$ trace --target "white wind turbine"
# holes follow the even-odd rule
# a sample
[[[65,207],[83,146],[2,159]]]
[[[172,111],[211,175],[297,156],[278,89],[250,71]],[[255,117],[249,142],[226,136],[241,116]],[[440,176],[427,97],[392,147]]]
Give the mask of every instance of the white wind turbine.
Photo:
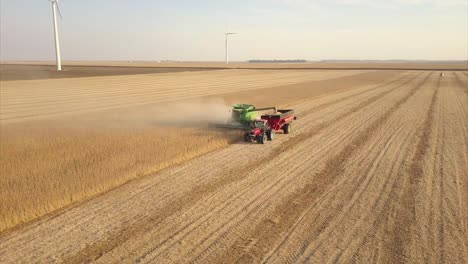
[[[225,54],[226,52],[225,56],[226,64],[229,64],[229,49],[228,40],[228,36],[231,35],[238,34],[236,33],[231,32],[229,33],[225,33]]]
[[[55,42],[56,54],[56,62],[57,70],[60,71],[62,70],[61,63],[60,45],[59,41],[59,37],[57,21],[57,12],[61,19],[62,17],[59,6],[58,5],[58,0],[49,0],[52,4],[53,19],[54,29]]]

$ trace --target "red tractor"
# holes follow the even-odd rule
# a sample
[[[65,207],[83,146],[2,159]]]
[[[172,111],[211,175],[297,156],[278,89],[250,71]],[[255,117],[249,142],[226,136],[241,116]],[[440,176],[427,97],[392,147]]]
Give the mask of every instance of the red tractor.
[[[244,142],[251,142],[255,141],[260,144],[265,144],[267,140],[273,140],[277,131],[282,130],[284,134],[289,134],[291,131],[291,125],[292,121],[298,118],[294,115],[294,111],[290,109],[284,110],[277,110],[277,113],[273,114],[268,114],[262,115],[261,119],[253,121],[253,128],[249,131],[244,134]]]

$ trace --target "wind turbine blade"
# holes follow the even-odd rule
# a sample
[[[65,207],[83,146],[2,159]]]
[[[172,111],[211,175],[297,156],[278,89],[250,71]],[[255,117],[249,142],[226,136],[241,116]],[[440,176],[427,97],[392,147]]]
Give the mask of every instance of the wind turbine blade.
[[[56,5],[58,13],[59,16],[61,20],[63,20],[62,13],[61,15],[60,5],[59,7],[58,1],[56,1]]]

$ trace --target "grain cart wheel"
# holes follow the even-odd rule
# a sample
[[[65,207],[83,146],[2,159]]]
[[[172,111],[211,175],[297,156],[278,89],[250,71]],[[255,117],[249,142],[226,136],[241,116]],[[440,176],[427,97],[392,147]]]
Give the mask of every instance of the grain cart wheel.
[[[257,143],[260,144],[265,144],[266,142],[266,136],[262,134],[260,135],[258,135],[257,138]]]
[[[290,134],[291,132],[291,124],[285,124],[283,128],[284,134]]]
[[[274,139],[275,135],[275,131],[272,129],[271,129],[266,132],[267,138],[270,142],[271,141]]]

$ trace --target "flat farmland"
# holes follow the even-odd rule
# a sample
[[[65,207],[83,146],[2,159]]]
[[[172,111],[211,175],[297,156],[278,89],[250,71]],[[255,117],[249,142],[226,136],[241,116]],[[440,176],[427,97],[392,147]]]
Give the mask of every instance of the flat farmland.
[[[447,71],[443,78],[438,71],[306,70],[269,70],[226,69],[211,71],[160,73],[73,78],[1,81],[0,212],[1,216],[0,263],[54,262],[139,263],[189,262],[208,263],[308,262],[467,263],[468,257],[468,71]],[[238,132],[212,130],[205,123],[225,119],[228,105],[238,102],[294,108],[298,117],[291,135],[278,134],[275,140],[264,145],[243,143]]]
[[[0,103],[0,119],[3,123],[19,121],[69,113],[76,114],[98,110],[127,107],[146,104],[195,98],[212,95],[252,90],[261,88],[343,77],[360,73],[364,71],[312,71],[304,70],[300,71],[242,70],[220,70],[218,71],[195,72],[180,74],[145,74],[141,75],[77,78],[65,78],[52,80],[16,81],[6,81],[2,83]]]

